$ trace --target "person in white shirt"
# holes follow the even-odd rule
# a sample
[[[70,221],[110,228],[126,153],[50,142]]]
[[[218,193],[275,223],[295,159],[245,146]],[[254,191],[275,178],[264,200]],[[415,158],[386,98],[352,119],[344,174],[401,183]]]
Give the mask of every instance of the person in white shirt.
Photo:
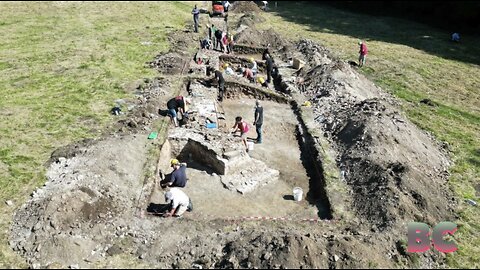
[[[179,188],[171,188],[170,190],[165,193],[165,199],[166,203],[170,203],[171,205],[170,210],[166,212],[163,216],[164,217],[170,217],[174,216],[177,217],[181,217],[185,212],[185,211],[189,210],[191,203],[189,197]]]
[[[268,1],[262,1],[263,5],[263,10],[265,10],[265,12],[268,8]]]
[[[230,5],[229,1],[224,1],[224,11],[227,12],[228,12],[229,7]]]
[[[251,58],[250,59],[250,68],[253,73],[254,77],[258,72],[258,69],[257,64],[253,57]]]
[[[224,66],[225,70],[224,69],[224,74],[229,75],[235,75],[235,73],[231,67],[230,68],[229,64],[225,64]]]

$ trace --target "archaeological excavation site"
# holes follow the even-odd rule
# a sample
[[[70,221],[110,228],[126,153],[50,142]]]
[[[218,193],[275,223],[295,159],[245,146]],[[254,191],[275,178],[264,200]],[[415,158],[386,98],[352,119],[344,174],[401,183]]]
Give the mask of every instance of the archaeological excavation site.
[[[231,11],[226,21],[223,17],[201,17],[202,26],[214,24],[224,31],[234,31],[234,52],[229,54],[216,50],[198,49],[199,39],[208,34],[203,26],[198,34],[192,32],[191,25],[170,35],[171,49],[145,64],[158,71],[158,76],[139,80],[133,100],[121,100],[127,110],[100,138],[84,140],[55,150],[47,163],[47,180],[15,214],[10,234],[10,247],[26,259],[31,268],[153,267],[158,268],[317,268],[444,267],[445,255],[433,250],[420,255],[406,252],[406,224],[413,220],[430,224],[453,219],[455,201],[447,185],[450,162],[444,146],[408,120],[398,108],[398,101],[356,71],[356,67],[338,59],[322,45],[306,39],[292,41],[270,30],[257,29],[251,21],[261,22],[261,13],[237,8]],[[193,203],[193,211],[187,212],[180,218],[164,218],[161,211],[167,206],[160,180],[173,171],[169,163],[173,158],[187,164],[187,186],[183,189]],[[225,90],[220,101],[218,86],[209,68],[222,71],[226,65],[241,68],[253,58],[258,65],[258,76],[268,77],[262,54],[268,47],[276,66],[271,83],[266,87],[246,79],[241,74],[225,75]],[[166,101],[180,95],[190,99],[186,116],[176,128],[167,115]],[[263,143],[255,144],[257,135],[253,124],[256,101],[264,108]],[[239,135],[230,132],[238,115],[251,125],[246,148]]]

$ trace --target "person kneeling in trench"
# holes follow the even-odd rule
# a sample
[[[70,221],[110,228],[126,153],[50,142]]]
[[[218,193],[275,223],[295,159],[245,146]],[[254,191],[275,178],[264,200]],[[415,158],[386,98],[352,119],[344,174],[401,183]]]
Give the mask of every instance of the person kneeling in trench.
[[[169,209],[166,213],[163,214],[163,217],[180,217],[187,211],[191,212],[193,209],[192,203],[190,199],[181,189],[177,188],[171,188],[170,190],[165,193],[165,200],[167,204],[170,204]]]
[[[170,187],[178,187],[182,188],[186,186],[187,180],[186,170],[187,164],[185,163],[181,163],[176,159],[171,159],[170,164],[173,169],[172,174],[168,175],[160,182],[160,186],[163,188]],[[162,177],[162,174],[159,176]]]

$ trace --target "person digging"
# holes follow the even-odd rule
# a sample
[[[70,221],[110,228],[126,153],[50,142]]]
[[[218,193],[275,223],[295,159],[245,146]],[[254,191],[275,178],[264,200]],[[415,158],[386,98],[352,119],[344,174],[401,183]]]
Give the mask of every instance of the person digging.
[[[190,212],[193,211],[193,205],[190,198],[179,188],[172,188],[165,193],[165,202],[169,204],[169,209],[163,215],[164,218],[170,217],[174,217],[181,218],[186,211]]]
[[[174,127],[178,127],[179,125],[177,117],[177,112],[180,112],[183,117],[186,117],[186,104],[191,104],[191,102],[189,99],[185,98],[182,96],[177,96],[177,97],[170,99],[167,103],[168,115],[171,119],[171,122],[176,126]]]
[[[221,102],[223,101],[225,90],[226,92],[225,81],[225,80],[221,71],[213,68],[212,67],[208,67],[207,70],[207,74],[211,74],[212,71],[215,71],[214,72],[212,80],[218,83],[218,96],[217,100]]]
[[[237,117],[236,117],[234,126],[231,128],[235,130],[232,131],[232,133],[237,133],[235,132],[240,131],[241,135],[240,136],[243,142],[247,152],[249,151],[247,143],[247,134],[249,130],[249,126],[248,123],[241,119],[243,118],[239,116]]]
[[[177,187],[181,188],[185,187],[188,179],[187,178],[186,172],[187,164],[185,163],[181,163],[176,159],[171,159],[170,164],[173,169],[172,173],[167,177],[160,182],[160,186],[163,188],[172,187]],[[162,175],[159,176],[162,177]]]

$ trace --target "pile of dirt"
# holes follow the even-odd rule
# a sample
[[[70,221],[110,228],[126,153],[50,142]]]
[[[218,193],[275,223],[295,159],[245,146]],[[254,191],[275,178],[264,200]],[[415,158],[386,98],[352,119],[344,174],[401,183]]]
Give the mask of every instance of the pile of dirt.
[[[132,190],[141,191],[141,183],[137,180],[142,178],[142,171],[146,156],[146,136],[129,135],[124,137],[98,141],[79,147],[75,143],[72,148],[82,148],[69,151],[81,153],[69,158],[61,157],[51,164],[47,174],[48,180],[43,187],[35,191],[32,195],[32,199],[16,212],[12,223],[10,246],[16,251],[22,254],[31,265],[40,265],[45,266],[55,262],[66,266],[89,260],[95,260],[104,255],[107,247],[112,241],[112,237],[129,226],[130,220],[134,213],[138,196]]]
[[[325,133],[338,152],[337,163],[347,183],[352,188],[355,210],[362,219],[368,220],[377,229],[382,230],[403,225],[402,221],[421,220],[431,224],[444,220],[453,220],[452,195],[447,186],[448,170],[450,165],[447,155],[439,143],[434,140],[432,136],[421,130],[409,121],[394,107],[392,99],[364,77],[355,72],[350,66],[336,59],[332,59],[324,48],[310,41],[302,40],[298,45],[298,50],[303,53],[310,69],[305,71],[305,82],[303,92],[313,103],[317,122],[322,125]]]
[[[249,27],[234,36],[234,41],[238,44],[246,45],[256,47],[266,47],[269,45],[274,48],[281,48],[289,43],[286,40],[272,30],[271,29],[267,30],[258,30],[253,27]]]
[[[263,17],[257,14],[253,13],[247,13],[240,18],[237,24],[237,27],[241,27],[241,25],[244,25],[250,27],[256,25],[254,24],[262,23],[266,21]]]
[[[256,12],[260,12],[262,11],[258,5],[253,1],[235,1],[229,10],[229,12],[231,11],[237,13],[245,13]]]

